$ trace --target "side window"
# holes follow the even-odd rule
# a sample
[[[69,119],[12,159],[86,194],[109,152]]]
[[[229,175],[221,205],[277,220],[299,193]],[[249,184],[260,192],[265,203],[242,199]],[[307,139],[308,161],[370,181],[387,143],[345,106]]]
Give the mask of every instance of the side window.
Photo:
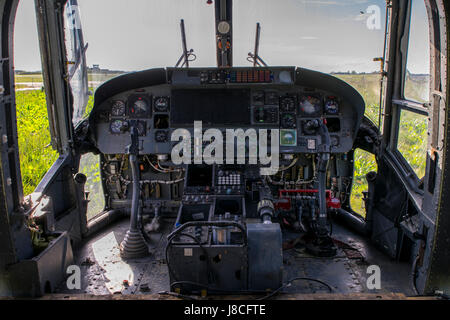
[[[85,186],[85,192],[89,192],[88,197],[89,201],[87,209],[87,219],[89,220],[95,217],[102,212],[105,206],[105,201],[102,186],[100,174],[100,170],[99,166],[100,162],[99,156],[89,153],[82,156],[80,161],[80,165],[79,172],[86,175],[87,179]]]
[[[364,197],[365,197],[364,193],[368,191],[368,183],[366,177],[368,173],[373,171],[376,172],[377,170],[377,165],[375,155],[361,149],[356,149],[354,153],[354,171],[352,188],[350,202],[350,206],[353,211],[364,217],[366,216]]]
[[[428,120],[426,116],[413,112],[405,110],[401,110],[397,145],[397,149],[409,164],[416,174],[418,178],[422,178],[425,174],[427,146],[427,128]]]
[[[68,70],[73,100],[73,114],[72,121],[75,126],[86,116],[86,108],[89,98],[88,77],[87,73],[86,54],[87,47],[84,43],[79,8],[77,0],[69,0],[66,4],[64,13],[65,19],[65,34],[66,50],[68,62]]]
[[[407,66],[405,78],[404,97],[409,100],[425,103],[429,101],[430,67],[430,44],[428,18],[424,1],[422,0],[412,0],[411,19],[410,25],[409,42],[407,61]]]
[[[429,101],[430,71],[430,44],[428,18],[424,0],[412,0],[409,40],[404,90],[404,99],[420,103],[426,103]],[[400,106],[399,115],[398,131],[396,147],[406,161],[420,180],[425,175],[428,132],[428,117],[423,112],[415,111],[414,105],[407,109]]]
[[[19,155],[24,196],[28,195],[33,192],[43,177],[58,157],[58,153],[50,145],[51,141],[45,91],[43,89],[43,84],[36,20],[34,1],[20,1],[17,8],[14,37],[15,96]]]

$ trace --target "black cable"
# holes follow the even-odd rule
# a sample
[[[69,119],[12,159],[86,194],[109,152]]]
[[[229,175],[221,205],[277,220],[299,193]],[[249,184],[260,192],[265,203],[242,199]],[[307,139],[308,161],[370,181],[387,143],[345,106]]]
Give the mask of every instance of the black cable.
[[[189,234],[185,233],[178,233],[180,234],[175,234],[170,238],[168,240],[168,244],[167,242],[165,253],[166,263],[168,267],[169,274],[175,279],[176,279],[172,269],[171,270],[170,263],[168,257],[168,251],[171,243],[175,237],[176,236],[185,236],[192,239],[193,240],[197,243],[204,253],[206,257],[207,270],[209,279],[211,275],[212,281],[214,278],[214,274],[213,276],[212,271],[209,264],[209,256],[207,251],[202,245],[200,240],[193,236]],[[172,288],[173,284],[171,284]]]
[[[205,289],[210,292],[221,293],[232,293],[253,294],[260,294],[267,293],[267,291],[259,290],[253,290],[255,291],[249,290],[234,290],[218,289],[212,288],[207,285],[191,281],[176,281],[171,284],[171,286],[182,284],[185,284],[199,287]]]
[[[251,291],[253,290],[233,290],[215,289],[203,284],[195,282],[189,281],[176,281],[171,284],[171,286],[182,284],[186,284],[199,287],[205,289],[209,292],[230,293],[256,294],[266,293],[268,291],[257,290]],[[269,298],[273,296],[289,285],[293,282],[299,280],[304,280],[317,282],[327,287],[331,291],[329,292],[334,292],[334,289],[330,285],[325,282],[318,279],[303,277],[298,277],[292,279],[275,290],[269,294],[263,297],[255,300],[264,300]]]
[[[330,293],[332,293],[335,291],[334,290],[330,285],[325,282],[321,280],[312,278],[304,277],[297,277],[290,280],[286,283],[284,284],[280,287],[269,294],[261,298],[257,299],[258,300],[265,300],[272,297],[282,290],[283,289],[291,285],[292,282],[299,280],[303,280],[317,282],[325,286],[329,289]]]
[[[205,289],[209,292],[224,293],[232,293],[253,294],[260,294],[265,293],[268,291],[256,290],[234,290],[216,289],[212,288],[207,285],[195,282],[189,281],[176,281],[171,284],[171,288],[176,285],[185,284],[199,287]],[[312,278],[304,277],[297,277],[290,280],[269,294],[263,297],[255,300],[264,300],[269,298],[273,296],[288,286],[293,282],[299,280],[303,280],[316,282],[321,284],[327,287],[332,294],[334,290],[330,285],[325,282],[321,280]],[[180,294],[174,293],[178,296]]]
[[[180,294],[175,292],[165,291],[161,291],[163,292],[158,292],[159,295],[167,295],[179,298],[181,299],[190,300],[198,301],[199,299],[186,295]]]

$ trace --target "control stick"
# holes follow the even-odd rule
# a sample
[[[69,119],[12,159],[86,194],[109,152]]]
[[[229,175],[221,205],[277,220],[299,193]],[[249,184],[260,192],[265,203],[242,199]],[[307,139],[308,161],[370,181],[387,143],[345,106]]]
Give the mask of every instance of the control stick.
[[[318,132],[321,136],[322,144],[322,149],[318,156],[318,176],[317,174],[318,184],[319,208],[318,217],[315,224],[314,233],[315,239],[306,245],[306,250],[317,256],[326,256],[328,257],[336,255],[337,250],[330,236],[326,226],[327,224],[326,188],[326,173],[328,164],[330,157],[330,137],[328,129],[322,121],[317,121],[318,128]]]
[[[140,188],[140,180],[138,166],[138,161],[137,159],[139,151],[138,131],[136,125],[136,121],[132,121],[131,126],[131,145],[128,146],[127,151],[129,155],[129,161],[131,169],[132,181],[132,200],[130,220],[130,227],[126,234],[124,239],[120,245],[120,251],[121,257],[126,259],[141,258],[149,254],[148,248],[138,224],[138,223]]]

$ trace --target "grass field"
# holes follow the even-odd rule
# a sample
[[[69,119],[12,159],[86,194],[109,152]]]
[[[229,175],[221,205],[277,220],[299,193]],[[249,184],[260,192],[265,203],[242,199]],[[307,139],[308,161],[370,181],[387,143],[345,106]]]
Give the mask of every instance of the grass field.
[[[17,119],[19,147],[21,169],[24,192],[24,194],[31,194],[46,172],[58,157],[57,152],[53,150],[50,144],[50,135],[47,110],[46,107],[45,93],[39,90],[25,91],[16,92],[16,97]]]
[[[58,157],[58,153],[50,147],[50,136],[48,118],[46,104],[45,93],[39,90],[16,91],[17,118],[20,162],[24,194],[27,195],[33,192],[35,188],[48,170]],[[104,199],[101,188],[99,165],[99,161],[98,157],[91,154],[87,154],[82,157],[80,164],[80,172],[86,174],[87,178],[86,189],[90,194],[91,201],[88,207],[88,216],[92,217],[103,209],[104,203]],[[87,107],[87,112],[92,108],[93,104],[92,96]]]
[[[31,193],[59,155],[51,148],[45,97],[45,93],[41,90],[16,91],[17,118],[22,177],[25,195]],[[427,138],[427,118],[410,112],[402,112],[398,149],[403,154],[419,177],[423,176],[425,169],[425,158]],[[366,103],[365,115],[378,125],[378,114],[380,79],[379,74],[336,74],[335,76],[347,82],[360,92]],[[377,170],[374,156],[361,150],[356,150],[354,158],[355,170],[350,202],[352,209],[360,214],[365,215],[362,198],[362,192],[367,190],[367,184],[365,176],[368,172]],[[92,200],[89,208],[90,216],[102,209],[103,203],[98,166],[98,157],[87,155],[82,158],[80,170],[88,176],[88,182],[86,186]],[[407,93],[409,97],[423,98],[426,94],[425,86],[427,79],[423,77],[417,77],[407,82]],[[27,87],[26,83],[42,83],[42,76],[38,74],[28,75],[16,75],[16,83],[21,83],[22,89]],[[89,75],[89,81],[94,82],[94,88],[101,82],[116,76],[105,74]],[[92,95],[87,108],[88,112],[93,104]]]

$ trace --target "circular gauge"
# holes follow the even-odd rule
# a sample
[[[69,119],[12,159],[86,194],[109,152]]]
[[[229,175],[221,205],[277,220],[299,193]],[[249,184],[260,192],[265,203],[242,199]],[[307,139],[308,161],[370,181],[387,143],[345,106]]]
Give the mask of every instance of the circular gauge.
[[[318,119],[315,119],[311,120],[306,120],[302,122],[303,132],[306,135],[316,135],[319,127],[320,127],[320,123]]]
[[[302,96],[300,100],[300,111],[305,115],[315,115],[320,114],[321,110],[321,101],[318,97],[312,96]]]
[[[329,97],[326,102],[325,105],[325,112],[328,114],[338,114],[339,110],[339,105],[335,97]]]
[[[335,147],[338,146],[339,146],[339,137],[333,135],[331,136],[330,137],[330,141],[331,145]]]
[[[150,105],[149,101],[146,97],[140,96],[132,96],[129,101],[129,110],[130,116],[136,117],[140,117],[149,115],[151,110],[150,109]]]
[[[156,112],[167,112],[169,107],[169,99],[166,97],[159,97],[155,99],[154,104],[154,108]]]
[[[230,24],[226,21],[220,21],[218,24],[218,32],[222,34],[226,34],[229,33],[230,29],[231,29]]]
[[[288,114],[283,114],[281,117],[281,127],[284,128],[295,128],[296,126],[296,119],[295,114],[294,114],[286,113]]]
[[[292,112],[296,111],[295,110],[295,98],[293,97],[285,97],[281,99],[280,103],[280,107],[281,111]]]
[[[129,126],[127,121],[119,120],[114,120],[110,123],[110,127],[111,133],[115,134],[119,134],[124,132],[128,130]]]
[[[125,114],[126,109],[125,104],[123,101],[119,100],[115,101],[114,101],[111,108],[111,115],[114,116],[124,116]]]
[[[159,130],[155,132],[155,141],[159,143],[163,143],[168,141],[168,133],[167,131]]]

